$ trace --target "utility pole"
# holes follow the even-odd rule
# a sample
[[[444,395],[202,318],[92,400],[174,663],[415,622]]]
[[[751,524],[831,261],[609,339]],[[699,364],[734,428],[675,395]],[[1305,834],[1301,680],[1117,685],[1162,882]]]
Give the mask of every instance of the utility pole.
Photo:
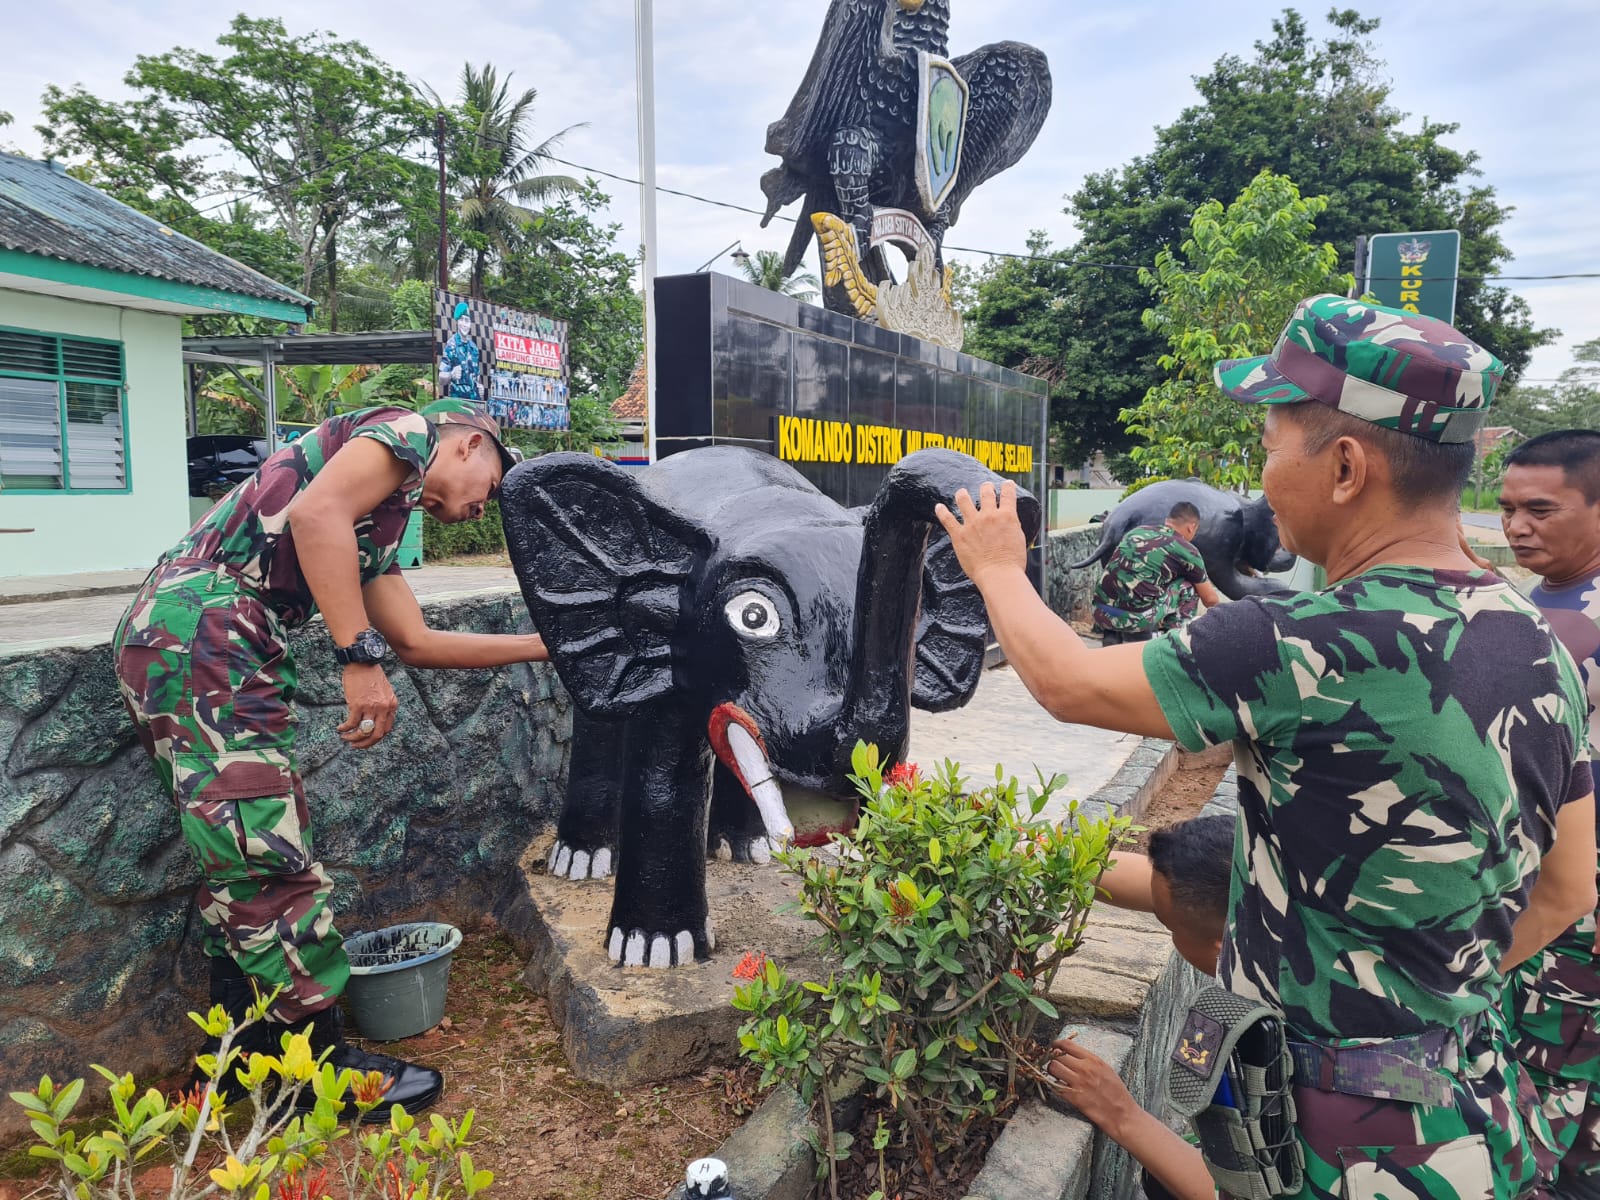
[[[436,112],[435,133],[438,160],[439,182],[439,227],[438,270],[438,287],[442,290],[449,290],[448,259],[447,186],[445,136],[445,113],[441,110]]]
[[[1356,239],[1354,269],[1353,273],[1354,283],[1349,298],[1357,299],[1365,292],[1365,284],[1368,267],[1369,243],[1366,235],[1358,235]]]
[[[654,97],[653,0],[635,0],[636,48],[636,81],[641,190],[642,258],[641,270],[644,302],[648,461],[653,464],[657,461],[657,368],[654,282],[657,269],[656,162]]]

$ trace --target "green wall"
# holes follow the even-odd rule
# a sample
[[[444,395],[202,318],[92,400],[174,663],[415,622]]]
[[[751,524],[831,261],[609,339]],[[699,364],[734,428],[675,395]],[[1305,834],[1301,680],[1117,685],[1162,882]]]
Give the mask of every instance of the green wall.
[[[181,317],[0,289],[0,326],[121,341],[125,347],[128,437],[126,447],[131,492],[100,495],[17,495],[0,492],[0,528],[33,528],[33,534],[0,534],[0,576],[50,575],[149,566],[188,529],[184,402],[181,366]]]

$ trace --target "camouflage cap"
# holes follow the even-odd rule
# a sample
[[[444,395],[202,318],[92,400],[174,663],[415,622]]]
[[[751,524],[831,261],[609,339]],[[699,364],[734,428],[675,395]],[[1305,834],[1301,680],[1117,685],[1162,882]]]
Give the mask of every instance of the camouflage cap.
[[[1301,302],[1270,355],[1219,363],[1215,369],[1216,384],[1224,393],[1243,403],[1288,404],[1316,401],[1378,425],[1440,443],[1471,442],[1482,424],[1506,369],[1500,360],[1443,321],[1402,310],[1321,294]]]
[[[469,427],[485,434],[491,439],[500,457],[504,473],[508,473],[522,460],[520,452],[507,448],[501,440],[501,430],[496,420],[485,411],[464,400],[454,399],[444,399],[427,406],[421,410],[421,414],[437,426],[454,425]]]

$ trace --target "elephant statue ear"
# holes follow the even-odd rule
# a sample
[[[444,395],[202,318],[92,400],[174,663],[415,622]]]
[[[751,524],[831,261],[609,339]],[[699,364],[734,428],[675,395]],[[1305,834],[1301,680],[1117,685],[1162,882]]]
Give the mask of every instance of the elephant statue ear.
[[[693,525],[650,499],[630,472],[591,454],[549,454],[514,468],[501,485],[500,507],[508,548],[527,605],[562,680],[575,702],[588,716],[612,720],[629,717],[667,696],[674,687],[673,653],[685,590],[705,538]]]
[[[982,596],[961,567],[947,533],[936,527],[929,539],[922,578],[921,606],[915,636],[915,666],[911,702],[916,708],[942,713],[964,706],[974,694],[982,676],[989,639],[988,617]]]

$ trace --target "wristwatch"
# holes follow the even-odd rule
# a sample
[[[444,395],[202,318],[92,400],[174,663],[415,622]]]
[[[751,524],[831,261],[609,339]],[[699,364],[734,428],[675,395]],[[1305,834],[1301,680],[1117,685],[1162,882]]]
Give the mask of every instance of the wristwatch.
[[[376,664],[382,662],[388,651],[388,646],[384,638],[376,630],[368,628],[357,635],[352,644],[346,647],[334,647],[333,653],[336,661],[341,665],[358,664]]]

